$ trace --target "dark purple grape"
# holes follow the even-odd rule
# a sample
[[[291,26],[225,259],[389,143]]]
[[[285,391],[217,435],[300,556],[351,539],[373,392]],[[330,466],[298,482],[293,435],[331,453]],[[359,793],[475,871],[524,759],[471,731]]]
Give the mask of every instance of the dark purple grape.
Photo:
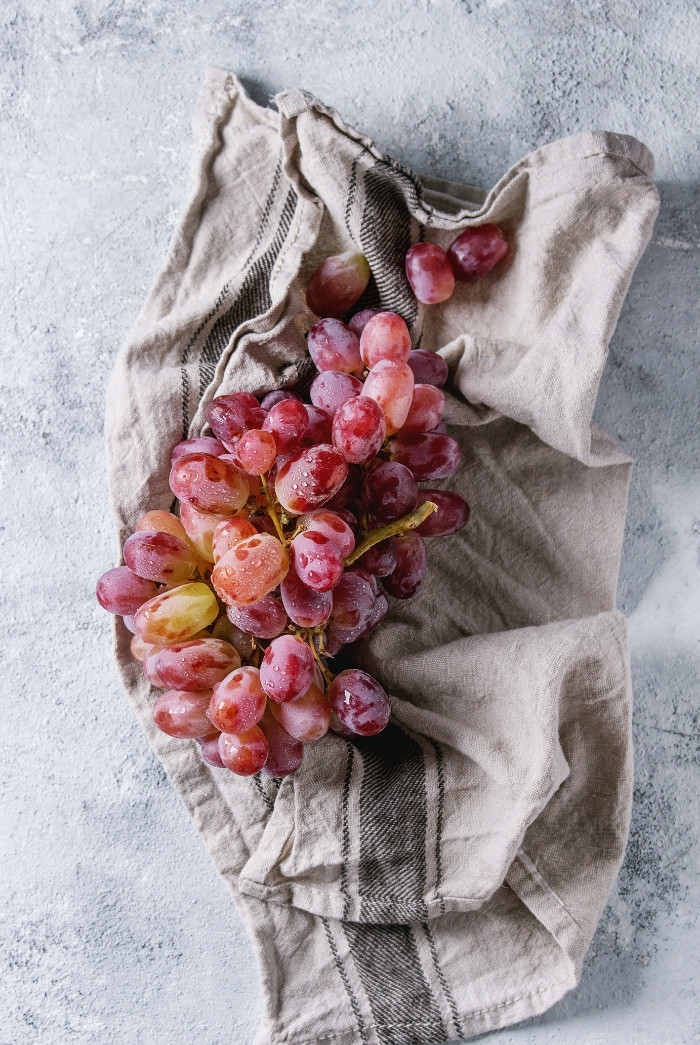
[[[313,405],[333,415],[336,411],[345,401],[362,393],[363,385],[361,381],[352,375],[343,372],[330,370],[319,373],[312,383],[310,390],[310,397]]]
[[[264,396],[260,405],[264,410],[268,411],[276,404],[285,400],[293,399],[301,401],[301,397],[295,392],[283,389],[275,389]]]
[[[332,443],[332,414],[325,410],[309,404],[305,404],[309,424],[301,443],[301,447],[311,447],[319,445]]]
[[[419,349],[411,352],[408,357],[407,362],[413,372],[415,383],[428,384],[441,388],[446,382],[449,374],[447,362],[437,353],[423,349]]]
[[[392,574],[382,580],[383,585],[387,592],[395,598],[404,599],[410,598],[419,590],[425,577],[427,561],[425,545],[422,537],[414,531],[410,531],[395,538],[397,550],[397,564]]]
[[[357,565],[376,577],[383,578],[392,573],[397,563],[397,552],[394,538],[389,537],[372,547],[357,560]]]
[[[264,596],[261,600],[243,608],[232,606],[227,607],[227,615],[232,624],[245,633],[261,639],[272,639],[282,634],[287,624],[287,615],[281,601],[271,594]]]
[[[449,491],[429,489],[419,489],[418,502],[418,507],[427,501],[431,501],[437,505],[437,511],[432,513],[420,526],[416,528],[418,533],[425,537],[441,536],[455,533],[464,527],[469,520],[470,510],[466,501],[459,495]]]
[[[363,494],[363,500],[366,508],[372,517],[379,521],[390,521],[400,518],[414,509],[417,503],[418,489],[414,475],[404,464],[391,461],[379,463],[367,473]]]
[[[462,454],[459,444],[451,437],[436,432],[399,434],[391,441],[390,449],[392,460],[406,466],[412,473],[418,482],[432,481],[450,476],[456,471],[461,462]]]
[[[462,281],[472,281],[490,272],[508,254],[508,243],[501,229],[496,224],[486,224],[464,230],[453,242],[449,248],[448,255],[456,279]]]
[[[388,723],[391,711],[386,693],[379,683],[368,674],[358,669],[349,669],[340,673],[333,681],[328,689],[327,696],[332,709],[341,724],[353,732],[362,736],[372,736],[382,731]]]
[[[280,586],[281,599],[285,610],[291,620],[302,628],[311,628],[320,626],[326,623],[332,610],[333,600],[331,592],[317,592],[306,586],[297,575],[294,570],[290,569]]]
[[[218,439],[228,447],[231,451],[235,453],[235,441],[245,431],[256,426],[255,420],[251,415],[250,406],[238,394],[230,394],[217,397],[211,402],[206,412],[207,421]]]

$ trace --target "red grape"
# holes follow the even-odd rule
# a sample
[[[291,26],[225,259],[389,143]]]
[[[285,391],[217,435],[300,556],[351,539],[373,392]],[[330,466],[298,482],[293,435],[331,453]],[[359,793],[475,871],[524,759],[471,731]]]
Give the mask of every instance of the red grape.
[[[103,608],[109,612],[118,615],[130,615],[135,614],[138,608],[157,594],[157,589],[154,582],[136,575],[128,566],[121,566],[105,572],[98,581],[96,591],[97,600]]]
[[[418,482],[422,482],[445,478],[453,474],[460,465],[462,456],[460,446],[454,439],[447,435],[431,432],[399,434],[390,444],[391,459],[408,467]]]
[[[449,535],[458,531],[464,527],[469,519],[470,511],[467,502],[459,495],[449,491],[423,488],[419,491],[417,507],[429,500],[437,505],[437,510],[427,517],[421,525],[416,528],[416,532],[426,537]]]
[[[359,379],[350,374],[338,371],[330,370],[318,374],[310,388],[310,397],[313,405],[333,415],[340,406],[347,400],[362,393],[363,385]]]
[[[309,425],[301,444],[304,448],[324,444],[330,444],[332,440],[332,414],[324,409],[305,403],[305,407],[309,420]]]
[[[304,584],[313,590],[321,593],[329,591],[336,586],[343,572],[343,559],[336,543],[322,532],[309,529],[298,534],[293,540],[290,547],[291,558],[294,570]]]
[[[264,733],[268,742],[268,758],[263,770],[267,775],[275,777],[284,777],[296,771],[302,763],[303,757],[303,743],[291,737],[274,716],[268,706],[260,722],[259,727]]]
[[[332,607],[332,594],[328,592],[317,592],[306,586],[293,570],[289,570],[280,587],[281,598],[284,608],[290,619],[302,628],[311,628],[320,626],[326,623],[330,615]]]
[[[275,489],[278,499],[286,511],[292,515],[299,515],[321,506],[338,492],[347,475],[348,465],[340,452],[330,445],[323,444],[296,452],[278,471],[275,480]]]
[[[357,572],[346,571],[333,592],[333,608],[331,614],[332,627],[338,637],[346,644],[355,640],[363,630],[371,617],[374,606],[375,597],[371,584]]]
[[[333,443],[349,463],[364,464],[377,454],[383,442],[386,432],[386,422],[382,409],[375,400],[364,395],[359,395],[342,403],[334,415],[332,431]]]
[[[360,340],[360,351],[363,362],[370,369],[383,360],[394,360],[398,362],[406,362],[411,351],[411,337],[407,325],[401,316],[393,312],[381,312],[369,320],[362,332]]]
[[[424,541],[420,535],[414,531],[410,531],[395,538],[397,550],[397,564],[392,574],[383,579],[383,584],[388,593],[396,598],[403,599],[411,597],[419,590],[425,576],[427,559]]]
[[[168,533],[143,530],[130,535],[123,547],[123,555],[126,563],[137,575],[161,584],[177,585],[185,582],[192,574],[196,567],[196,555],[190,542]]]
[[[237,457],[245,471],[257,475],[265,473],[270,469],[277,455],[277,448],[275,436],[267,430],[250,429],[240,437],[237,446]],[[267,425],[267,417],[263,423]]]
[[[288,399],[275,404],[270,410],[264,422],[264,431],[273,434],[278,453],[286,453],[295,450],[309,427],[309,417],[304,404],[294,399]]]
[[[164,647],[156,652],[151,665],[166,687],[178,690],[208,690],[241,664],[241,658],[230,643],[214,638],[200,638]]]
[[[287,624],[287,615],[281,602],[271,594],[267,594],[259,601],[243,608],[228,606],[227,613],[229,620],[242,631],[257,638],[270,639],[275,638],[283,632]]]
[[[349,327],[359,338],[369,320],[380,313],[381,309],[369,308],[356,313],[348,322]]]
[[[392,461],[378,463],[367,472],[363,494],[363,501],[372,518],[383,522],[395,520],[414,510],[417,504],[418,488],[414,475],[405,465]]]
[[[177,498],[190,504],[198,511],[211,514],[235,514],[247,501],[249,494],[249,485],[245,477],[229,462],[221,458],[202,453],[195,453],[180,459],[172,468],[170,475],[170,487]]]
[[[154,722],[161,731],[172,737],[182,739],[195,739],[211,732],[211,724],[207,716],[207,711],[211,696],[211,691],[196,692],[169,690],[160,695],[156,701],[152,712]]]
[[[243,733],[257,724],[265,711],[266,697],[260,682],[260,673],[257,668],[250,666],[239,667],[214,686],[208,709],[208,716],[214,727],[223,732],[238,734]]]
[[[362,372],[363,364],[360,352],[360,343],[358,337],[343,323],[338,319],[329,318],[321,320],[312,327],[307,336],[308,351],[319,372],[336,371],[352,374]]]
[[[408,415],[400,432],[430,432],[442,419],[445,407],[445,398],[441,389],[429,384],[415,384],[412,400]]]
[[[284,702],[294,700],[308,690],[314,678],[314,658],[309,645],[294,635],[282,635],[272,641],[265,651],[260,670],[260,681],[268,697],[278,702]]]
[[[394,538],[389,537],[373,546],[357,560],[357,565],[376,577],[386,577],[394,570],[397,560],[397,553]]]
[[[256,603],[280,584],[289,569],[289,557],[286,550],[276,537],[263,533],[245,539],[237,544],[218,561],[211,575],[212,585],[224,603],[241,608]]]
[[[306,300],[309,308],[319,316],[340,318],[359,300],[367,285],[371,274],[366,258],[358,252],[348,251],[343,253],[326,258],[314,272],[308,282],[306,290]]]
[[[358,669],[347,669],[339,674],[330,685],[327,696],[332,709],[342,725],[356,734],[363,736],[372,736],[382,731],[388,723],[391,711],[386,693],[379,683],[368,674]]]
[[[455,277],[449,260],[444,250],[435,243],[420,243],[413,246],[408,252],[405,259],[406,276],[417,299],[424,304],[435,304],[446,300],[454,293]]]
[[[322,689],[312,683],[308,691],[294,701],[280,704],[272,703],[268,706],[273,715],[290,736],[302,742],[311,742],[320,738],[327,732],[330,724],[330,706]]]
[[[235,442],[247,429],[257,427],[249,406],[238,394],[230,394],[217,397],[213,399],[206,411],[206,418],[215,435],[225,446],[235,449]]]
[[[383,411],[386,421],[386,434],[390,435],[402,428],[408,414],[412,400],[414,384],[413,372],[406,362],[389,359],[383,359],[377,363],[370,372],[364,384],[363,394],[375,400]]]
[[[219,749],[219,733],[215,732],[206,737],[196,738],[199,745],[202,759],[208,764],[213,767],[220,768],[225,768]]]
[[[240,734],[230,734],[222,732],[219,738],[219,750],[223,765],[237,775],[246,776],[253,775],[263,768],[267,760],[268,754],[268,745],[265,736],[257,725]]]
[[[277,403],[289,399],[295,399],[301,402],[301,397],[296,393],[292,391],[284,389],[276,389],[265,395],[260,404],[262,408],[268,411]]]
[[[449,376],[448,366],[445,360],[435,352],[422,349],[418,349],[411,352],[407,361],[414,375],[415,382],[440,387],[444,386]]]
[[[338,511],[321,508],[301,517],[299,521],[307,531],[311,530],[323,533],[337,545],[343,559],[347,558],[355,548],[355,536],[349,524]],[[356,520],[348,513],[356,524]]]
[[[363,480],[362,470],[357,466],[349,465],[347,476],[339,491],[323,506],[327,509],[335,511],[347,510],[348,506],[354,511],[359,507]]]
[[[226,453],[227,449],[219,440],[212,437],[199,437],[180,441],[173,449],[171,453],[171,466],[181,458],[195,452],[203,452],[215,456],[220,456]]]
[[[456,279],[462,281],[472,281],[490,272],[508,254],[508,244],[503,233],[494,223],[465,229],[453,242],[449,248],[448,255]]]
[[[254,535],[258,532],[253,524],[246,518],[239,516],[235,516],[217,523],[212,538],[212,547],[213,561],[217,561],[225,554],[243,540]]]

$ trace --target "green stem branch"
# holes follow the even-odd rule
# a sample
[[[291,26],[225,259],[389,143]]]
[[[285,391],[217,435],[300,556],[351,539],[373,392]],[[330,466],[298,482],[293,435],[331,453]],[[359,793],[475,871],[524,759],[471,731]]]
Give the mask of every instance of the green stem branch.
[[[368,533],[362,541],[345,561],[346,567],[351,565],[373,546],[390,537],[400,535],[419,526],[431,514],[437,510],[438,505],[431,501],[426,501],[413,512],[378,529]]]

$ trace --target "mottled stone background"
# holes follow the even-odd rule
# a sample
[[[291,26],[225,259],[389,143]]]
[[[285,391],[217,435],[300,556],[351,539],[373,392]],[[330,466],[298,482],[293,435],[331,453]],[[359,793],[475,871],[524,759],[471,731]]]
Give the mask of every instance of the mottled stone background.
[[[15,2],[0,2],[2,225],[1,271],[3,643],[0,802],[2,917],[0,924],[0,1045],[213,1045],[250,1042],[260,1003],[253,958],[233,905],[125,701],[111,660],[109,620],[93,601],[94,581],[117,556],[107,508],[102,445],[104,395],[109,368],[161,261],[189,188],[190,117],[207,61],[236,70],[259,102],[286,86],[306,86],[417,171],[489,186],[522,154],[557,137],[594,126],[637,135],[655,153],[662,206],[652,243],[640,265],[613,340],[596,417],[636,460],[619,594],[620,607],[629,615],[636,696],[636,802],[628,856],[585,966],[581,987],[536,1021],[487,1037],[500,1045],[681,1045],[699,1040],[698,723],[700,497],[698,479],[698,322],[700,223],[700,14],[693,0],[519,0],[341,0],[275,0]]]

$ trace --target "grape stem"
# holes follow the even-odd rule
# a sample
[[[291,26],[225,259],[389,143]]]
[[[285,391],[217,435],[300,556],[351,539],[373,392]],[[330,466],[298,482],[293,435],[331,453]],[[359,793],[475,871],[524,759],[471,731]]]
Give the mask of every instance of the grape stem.
[[[266,503],[266,511],[272,520],[277,531],[280,542],[285,546],[287,543],[285,535],[270,498],[267,482],[265,476],[261,474],[260,477]]]
[[[333,676],[324,665],[316,648],[313,636],[308,636],[308,641],[317,664],[325,680],[327,685],[330,685],[333,680]],[[322,634],[321,636],[321,643],[322,641]]]
[[[361,542],[345,560],[345,566],[348,567],[358,560],[363,554],[376,544],[388,538],[402,534],[421,525],[424,520],[439,508],[433,501],[426,501],[413,512],[382,527],[368,533]]]

